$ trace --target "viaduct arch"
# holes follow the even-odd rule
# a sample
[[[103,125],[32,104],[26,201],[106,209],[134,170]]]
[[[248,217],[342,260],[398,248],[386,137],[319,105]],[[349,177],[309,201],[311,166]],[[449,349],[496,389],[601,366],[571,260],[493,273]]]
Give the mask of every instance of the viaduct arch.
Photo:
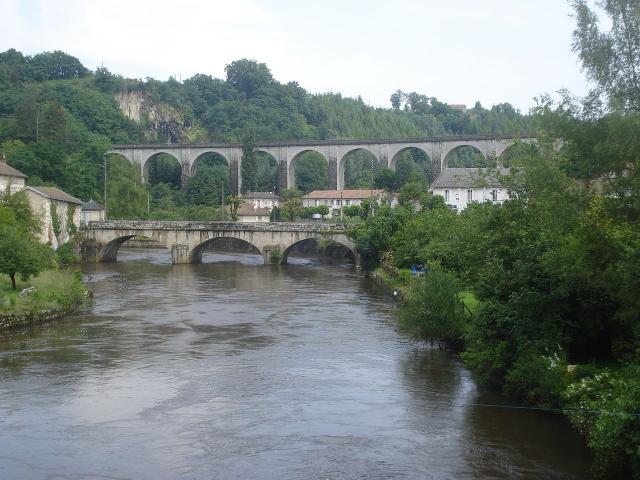
[[[382,167],[394,168],[402,151],[412,148],[422,150],[431,160],[434,179],[447,165],[449,154],[459,147],[470,146],[480,151],[486,159],[492,159],[500,156],[508,148],[517,142],[532,143],[535,139],[528,137],[521,138],[488,136],[444,136],[436,137],[405,139],[338,140],[318,141],[297,141],[264,143],[256,145],[256,150],[267,153],[276,159],[278,166],[278,188],[281,190],[295,185],[295,162],[301,153],[308,151],[318,152],[328,163],[329,179],[329,187],[333,189],[344,189],[344,164],[348,153],[360,149],[370,152]],[[105,154],[117,154],[123,156],[133,165],[140,169],[141,178],[144,178],[144,167],[149,158],[159,153],[166,153],[176,158],[181,165],[183,185],[194,172],[194,165],[199,157],[206,153],[215,153],[226,159],[230,170],[230,186],[235,193],[239,192],[242,183],[241,172],[242,145],[238,143],[180,144],[139,144],[115,145]]]

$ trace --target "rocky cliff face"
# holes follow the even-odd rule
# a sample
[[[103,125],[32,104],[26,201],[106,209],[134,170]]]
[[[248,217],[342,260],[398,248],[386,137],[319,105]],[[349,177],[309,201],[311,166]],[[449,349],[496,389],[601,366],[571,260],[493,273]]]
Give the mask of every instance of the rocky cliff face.
[[[147,140],[171,143],[207,141],[206,132],[194,125],[188,125],[182,112],[168,104],[151,100],[143,92],[119,92],[115,94],[116,102],[125,116],[143,126]]]

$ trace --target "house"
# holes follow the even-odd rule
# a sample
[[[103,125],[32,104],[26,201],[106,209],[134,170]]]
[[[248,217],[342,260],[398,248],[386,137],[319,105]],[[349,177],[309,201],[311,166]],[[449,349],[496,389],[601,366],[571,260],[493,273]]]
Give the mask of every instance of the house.
[[[494,174],[485,169],[475,168],[447,168],[431,183],[430,191],[435,195],[442,196],[447,204],[458,211],[463,211],[471,202],[483,202],[488,201],[496,203],[501,203],[509,197],[507,189]],[[502,169],[499,175],[505,175],[509,173],[508,169]]]
[[[239,222],[270,222],[273,209],[279,205],[279,197],[272,192],[246,192],[242,197],[242,202],[237,212]]]
[[[376,189],[355,189],[351,190],[315,190],[311,192],[303,197],[303,207],[311,207],[325,205],[329,206],[330,212],[327,218],[334,216],[340,216],[342,207],[356,205],[360,205],[363,200],[371,198],[380,200],[382,196],[386,193],[384,190]]]
[[[248,222],[252,223],[259,222],[271,222],[271,214],[274,208],[261,207],[247,201],[244,201],[240,206],[237,211],[238,221],[243,222]]]
[[[105,207],[92,199],[81,206],[81,219],[83,222],[96,221],[105,221]]]
[[[275,193],[271,192],[246,192],[242,197],[244,201],[251,204],[257,208],[267,208],[271,210],[279,205],[279,197]]]
[[[5,193],[10,184],[11,193],[14,193],[25,188],[26,180],[27,176],[26,175],[7,164],[4,155],[0,160],[0,193]]]
[[[54,187],[39,187],[27,186],[25,190],[33,212],[34,214],[39,216],[42,223],[42,228],[39,240],[45,243],[50,243],[54,249],[70,240],[80,223],[81,213],[80,207],[84,202]]]

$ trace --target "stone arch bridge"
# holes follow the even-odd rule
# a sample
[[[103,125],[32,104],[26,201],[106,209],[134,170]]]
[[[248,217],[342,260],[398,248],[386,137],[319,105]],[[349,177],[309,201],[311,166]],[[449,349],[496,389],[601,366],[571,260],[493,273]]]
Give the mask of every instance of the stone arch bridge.
[[[430,158],[434,177],[447,167],[450,154],[461,147],[470,146],[482,153],[486,159],[497,158],[518,141],[515,137],[501,138],[494,136],[447,136],[426,138],[353,140],[271,142],[256,145],[256,151],[269,154],[276,160],[278,167],[278,186],[280,190],[295,186],[295,164],[300,155],[310,151],[319,153],[328,163],[329,179],[329,187],[333,189],[343,189],[345,164],[349,153],[358,150],[365,150],[371,153],[381,166],[395,169],[396,162],[404,151],[415,148],[422,151]],[[122,156],[139,169],[143,181],[147,162],[157,154],[164,153],[173,156],[181,166],[183,185],[196,172],[199,158],[206,153],[215,153],[222,156],[228,163],[230,170],[230,182],[232,190],[237,193],[241,185],[241,167],[242,145],[230,143],[212,143],[208,144],[141,144],[115,145],[106,154],[117,154]],[[522,142],[533,142],[532,138],[521,138]]]
[[[347,227],[336,224],[302,224],[278,222],[274,223],[207,222],[193,221],[123,221],[94,221],[85,223],[81,229],[84,239],[86,259],[101,262],[116,261],[118,250],[126,241],[136,236],[147,236],[170,250],[173,264],[190,263],[200,263],[203,252],[212,241],[221,238],[231,238],[243,241],[252,246],[255,251],[263,256],[265,264],[274,263],[285,264],[292,247],[306,240],[317,239],[329,240],[342,245],[350,251],[359,267],[359,255],[353,242],[347,235]],[[279,251],[279,255],[272,254]]]

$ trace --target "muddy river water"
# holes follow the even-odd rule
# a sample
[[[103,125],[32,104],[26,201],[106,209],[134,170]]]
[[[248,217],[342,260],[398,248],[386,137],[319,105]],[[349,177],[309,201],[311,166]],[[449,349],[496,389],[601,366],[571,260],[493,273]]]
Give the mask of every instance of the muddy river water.
[[[588,479],[588,455],[582,442],[560,416],[541,412],[488,406],[510,404],[509,400],[479,389],[456,357],[409,340],[394,325],[394,304],[363,276],[350,268],[315,260],[291,259],[290,266],[263,267],[260,257],[241,254],[208,254],[203,265],[170,265],[166,250],[121,250],[118,263],[83,266],[89,288],[95,292],[95,304],[90,310],[56,323],[0,336],[0,479],[440,479]]]

